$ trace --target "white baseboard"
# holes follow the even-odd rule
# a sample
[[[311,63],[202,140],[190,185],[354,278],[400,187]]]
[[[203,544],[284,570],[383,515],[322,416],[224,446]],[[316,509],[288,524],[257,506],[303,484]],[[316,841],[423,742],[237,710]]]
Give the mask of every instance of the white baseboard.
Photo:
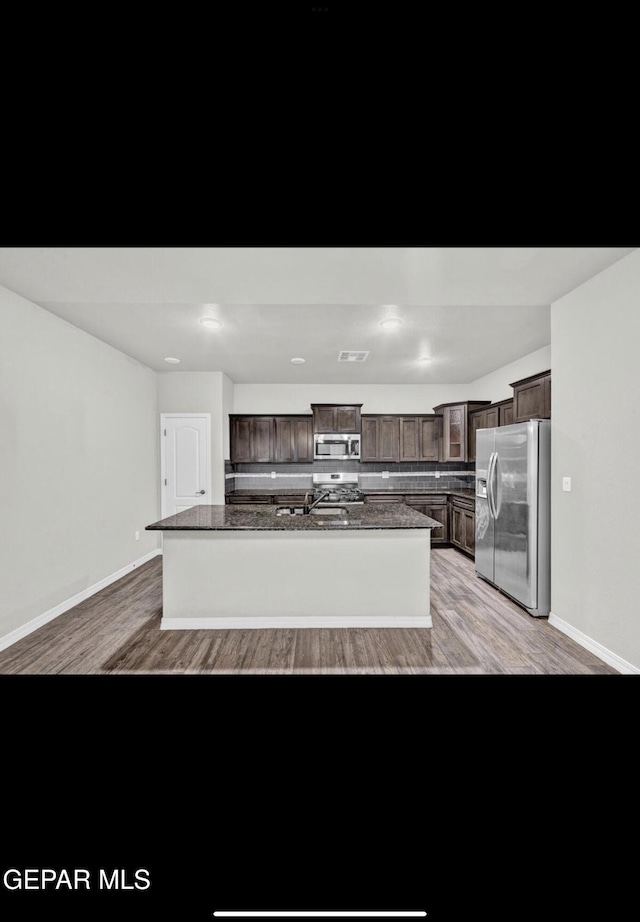
[[[162,554],[162,549],[158,548],[152,551],[116,572],[106,577],[70,598],[60,603],[43,614],[31,620],[0,639],[0,652],[42,626],[108,586],[129,573],[133,570],[157,556]]]
[[[270,617],[243,617],[239,616],[227,617],[192,618],[161,618],[160,630],[187,630],[216,629],[220,630],[239,629],[306,628],[427,628],[432,628],[432,619],[429,615],[418,617],[369,616],[294,616]]]
[[[634,666],[620,657],[567,622],[550,612],[548,623],[555,627],[618,671],[623,674],[640,674],[640,668]]]

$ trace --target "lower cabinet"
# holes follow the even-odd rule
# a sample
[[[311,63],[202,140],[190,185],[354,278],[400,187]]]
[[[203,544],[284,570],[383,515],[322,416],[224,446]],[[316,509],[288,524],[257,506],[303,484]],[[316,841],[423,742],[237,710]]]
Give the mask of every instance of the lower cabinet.
[[[451,500],[451,516],[450,541],[453,545],[471,556],[475,556],[475,504],[465,499],[453,496]]]
[[[441,496],[431,496],[427,497],[418,495],[412,496],[408,494],[405,498],[405,503],[420,512],[432,518],[441,523],[443,527],[440,529],[436,529],[431,532],[431,546],[449,545],[449,508],[446,494]]]
[[[226,504],[271,504],[272,500],[272,494],[255,494],[257,495],[243,494],[239,495],[235,494],[227,494],[225,498]]]
[[[403,494],[393,494],[388,492],[386,493],[371,493],[365,494],[365,503],[403,503],[405,499]]]
[[[304,504],[307,494],[303,493],[295,494],[288,493],[290,494],[275,494],[273,500],[274,504],[288,506],[299,506]],[[308,501],[312,503],[313,497],[313,491],[309,489],[308,496]]]
[[[364,499],[365,503],[404,503],[441,523],[443,528],[431,531],[431,545],[436,547],[443,546],[454,546],[470,556],[475,556],[475,503],[473,499],[445,494],[405,494],[382,491],[378,493],[366,493]],[[306,493],[297,493],[227,494],[225,500],[227,504],[250,504],[303,505]]]
[[[302,492],[300,493],[290,493],[274,494],[270,493],[252,494],[238,494],[232,493],[226,495],[225,500],[226,504],[257,504],[296,505],[300,505],[304,503],[306,494]],[[312,489],[308,493],[310,501],[312,497]]]

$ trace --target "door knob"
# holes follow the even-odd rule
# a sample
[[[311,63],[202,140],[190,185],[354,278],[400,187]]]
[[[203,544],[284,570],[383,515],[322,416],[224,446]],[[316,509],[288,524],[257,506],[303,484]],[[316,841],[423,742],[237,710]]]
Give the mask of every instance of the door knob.
[[[203,495],[205,494],[205,490],[198,491],[198,494],[195,495],[201,494],[199,495]]]

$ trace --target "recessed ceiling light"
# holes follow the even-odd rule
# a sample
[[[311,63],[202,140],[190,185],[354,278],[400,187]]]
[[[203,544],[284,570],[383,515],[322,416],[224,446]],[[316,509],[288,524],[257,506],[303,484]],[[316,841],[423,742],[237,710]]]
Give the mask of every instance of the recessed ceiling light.
[[[417,359],[417,363],[423,365],[429,364],[432,360],[430,357],[420,357],[422,358]]]
[[[181,360],[179,358],[171,357],[165,357],[164,361],[170,364],[179,364]]]
[[[200,319],[200,323],[205,327],[211,329],[218,329],[222,327],[223,323],[219,319],[215,318],[204,317]]]
[[[304,364],[306,360],[303,358],[299,357],[295,357],[290,360],[292,364]]]
[[[398,328],[402,323],[402,319],[395,317],[390,317],[380,322],[380,326],[385,330],[392,330]]]

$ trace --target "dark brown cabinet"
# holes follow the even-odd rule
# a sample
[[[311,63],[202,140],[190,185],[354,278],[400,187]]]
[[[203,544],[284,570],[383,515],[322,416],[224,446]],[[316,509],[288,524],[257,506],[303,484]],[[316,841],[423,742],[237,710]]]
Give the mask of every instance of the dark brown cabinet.
[[[419,461],[421,453],[420,450],[420,432],[419,421],[417,417],[401,417],[399,421],[399,456],[402,461]]]
[[[399,461],[438,461],[440,453],[440,436],[441,418],[434,414],[428,416],[400,417],[399,446]]]
[[[378,460],[378,440],[379,418],[376,416],[365,416],[363,415],[361,419],[361,462],[373,462]]]
[[[441,449],[442,419],[435,415],[424,416],[418,417],[420,432],[420,456],[419,460],[428,461],[436,461],[440,460]]]
[[[313,461],[313,430],[312,417],[308,415],[274,416],[231,415],[230,420],[230,459],[232,463],[273,462],[283,463],[290,462],[305,462],[309,463]]]
[[[475,411],[489,405],[491,401],[468,401],[459,403],[445,404],[434,407],[434,414],[442,416],[442,456],[440,460],[447,462],[457,461],[466,462],[475,459],[475,431],[472,427],[471,420],[471,414]]]
[[[470,430],[469,461],[476,460],[475,448],[476,442],[476,434],[478,429],[493,428],[513,424],[513,399],[509,399],[496,402],[480,410],[474,412],[470,414]]]
[[[301,463],[312,463],[314,456],[313,433],[313,425],[312,418],[307,418],[301,419],[294,419],[294,460]]]
[[[230,461],[239,463],[252,461],[252,429],[253,417],[230,417]]]
[[[259,462],[269,462],[274,460],[274,422],[273,418],[267,417],[256,417],[253,422],[252,433],[252,461]]]
[[[297,505],[302,505],[305,500],[305,493],[281,493],[283,494],[263,492],[265,493],[253,494],[232,493],[226,495],[225,500],[226,504],[232,505],[245,504],[256,504]],[[310,497],[312,492],[310,489],[309,495]]]
[[[497,404],[492,404],[484,409],[470,414],[470,433],[468,461],[476,461],[476,434],[478,429],[496,428],[500,426],[500,406]]]
[[[361,433],[361,410],[362,404],[350,405],[318,404],[311,404],[313,419],[313,432],[318,433]]]
[[[471,415],[470,420],[469,458],[470,461],[475,459],[476,432],[480,429],[486,428],[485,423],[485,417],[484,413],[476,413]]]
[[[368,414],[362,416],[362,432],[361,461],[386,461],[390,462],[425,461],[439,461],[441,418],[434,415],[420,416],[377,415]]]
[[[534,418],[551,418],[551,371],[546,371],[510,384],[514,390],[513,402],[514,410],[514,422],[524,422]]]
[[[378,461],[396,462],[400,460],[399,447],[400,420],[396,417],[390,416],[381,416],[379,419],[379,442]]]
[[[313,428],[312,417],[275,417],[274,421],[275,439],[275,462],[304,462],[309,463],[313,461]]]
[[[274,460],[274,416],[258,416],[240,415],[238,416],[230,416],[230,461],[236,463],[269,462]]]
[[[467,445],[468,417],[466,408],[462,405],[445,408],[443,414],[443,460],[447,462],[455,460],[467,461],[468,453]]]
[[[423,511],[425,514],[442,523],[442,528],[433,530],[431,534],[431,545],[449,544],[449,527],[448,522],[449,518],[448,511],[448,503],[434,505],[431,503],[425,504]]]
[[[269,494],[257,494],[253,495],[249,494],[228,494],[225,498],[226,504],[234,505],[241,504],[271,504],[272,500],[272,496]]]
[[[450,539],[451,543],[471,556],[475,556],[475,504],[473,500],[460,497],[452,496],[450,506],[451,516]]]
[[[513,424],[514,420],[513,401],[512,398],[508,400],[499,402],[496,406],[498,406],[499,412],[499,420],[498,425],[500,427]]]
[[[369,415],[371,416],[362,416],[362,430],[361,461],[381,461],[396,462],[400,460],[400,419],[396,416]]]
[[[440,495],[431,495],[427,497],[423,495],[408,495],[404,498],[406,504],[441,523],[443,528],[431,530],[431,546],[445,545],[449,543],[448,512],[448,508],[447,495],[444,494]]]
[[[310,502],[312,499],[313,490],[309,490],[308,494],[303,493],[293,494],[275,494],[273,498],[273,503],[277,505],[291,506],[292,505],[296,506],[304,504],[307,494]]]
[[[404,503],[404,494],[394,494],[389,492],[383,493],[371,493],[365,494],[364,503]]]
[[[293,420],[285,417],[281,417],[274,420],[275,460],[279,462],[292,462],[294,459],[294,441]]]

